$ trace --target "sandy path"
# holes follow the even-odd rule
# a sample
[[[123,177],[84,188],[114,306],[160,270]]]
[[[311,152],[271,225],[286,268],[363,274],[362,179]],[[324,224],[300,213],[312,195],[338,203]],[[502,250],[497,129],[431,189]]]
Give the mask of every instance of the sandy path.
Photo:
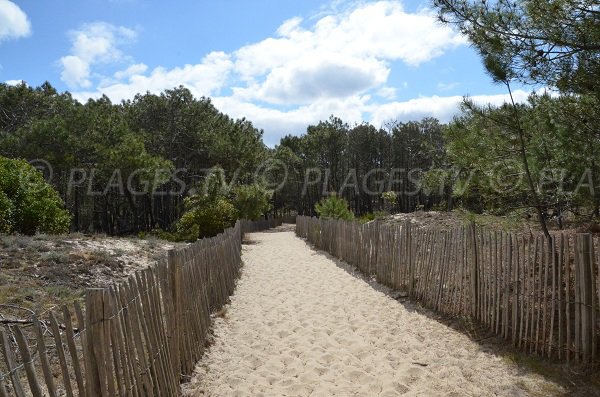
[[[537,375],[526,373],[502,358],[487,353],[465,336],[421,314],[409,311],[401,304],[340,268],[324,254],[316,252],[291,232],[259,233],[250,236],[256,243],[244,247],[243,257],[245,264],[241,278],[226,314],[215,321],[215,342],[198,366],[194,378],[183,389],[187,396],[388,396],[409,395],[488,396],[551,395],[560,392],[559,387]]]

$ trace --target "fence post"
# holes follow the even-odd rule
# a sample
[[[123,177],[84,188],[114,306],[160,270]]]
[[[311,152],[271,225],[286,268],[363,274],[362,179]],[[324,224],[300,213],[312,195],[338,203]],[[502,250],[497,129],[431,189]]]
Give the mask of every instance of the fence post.
[[[410,297],[413,297],[414,273],[414,266],[413,247],[413,243],[411,223],[410,221],[406,221],[406,239],[408,263],[409,269],[408,273],[409,275],[408,279],[409,283],[409,290],[408,292]]]
[[[580,280],[581,312],[581,334],[582,348],[583,352],[582,357],[584,363],[590,362],[591,356],[594,355],[595,345],[593,341],[595,331],[594,304],[594,270],[592,266],[592,257],[593,243],[591,234],[583,234],[578,236],[580,244],[578,245],[580,250],[580,263],[578,263]]]
[[[106,383],[105,362],[104,352],[105,352],[104,312],[105,298],[104,289],[95,288],[86,290],[85,298],[86,306],[86,326],[85,351],[86,391],[87,397],[99,397],[108,394]]]
[[[478,288],[478,264],[477,245],[476,226],[474,222],[471,222],[469,229],[469,233],[471,236],[471,286],[472,308],[472,314],[473,318],[477,318],[478,312],[479,303]]]
[[[171,330],[173,354],[173,358],[175,365],[176,374],[179,381],[179,375],[182,370],[182,365],[180,357],[180,342],[181,310],[181,271],[180,254],[174,249],[168,251],[168,260],[171,279],[173,306],[173,319],[175,319],[171,325]]]

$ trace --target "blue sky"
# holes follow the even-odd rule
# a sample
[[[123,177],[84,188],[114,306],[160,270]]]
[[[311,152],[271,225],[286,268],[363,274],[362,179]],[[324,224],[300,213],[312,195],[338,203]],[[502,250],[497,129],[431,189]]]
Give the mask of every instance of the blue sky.
[[[300,134],[311,124],[335,114],[350,123],[369,121],[378,127],[391,120],[407,121],[432,115],[445,122],[451,119],[462,96],[469,95],[479,102],[501,103],[506,97],[505,88],[492,84],[475,52],[459,34],[437,23],[427,3],[418,1],[214,0],[145,1],[141,0],[88,0],[18,1],[0,0],[0,81],[12,83],[23,80],[33,87],[47,81],[60,90],[68,90],[80,101],[105,94],[115,101],[132,98],[138,92],[158,92],[179,85],[187,86],[196,96],[210,96],[218,108],[234,117],[245,117],[265,131],[265,142],[271,146],[287,133]],[[527,92],[517,89],[517,98],[523,99]]]

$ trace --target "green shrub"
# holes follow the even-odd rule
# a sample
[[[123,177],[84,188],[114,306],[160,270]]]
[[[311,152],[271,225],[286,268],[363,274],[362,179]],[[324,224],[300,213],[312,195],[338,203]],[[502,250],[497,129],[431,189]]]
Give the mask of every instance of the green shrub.
[[[157,228],[147,232],[139,232],[137,235],[138,238],[146,240],[149,242],[152,242],[152,240],[164,240],[172,242],[179,242],[187,240],[176,231],[174,232],[164,230],[159,228]]]
[[[63,252],[55,251],[44,252],[40,257],[43,260],[47,262],[52,262],[58,264],[63,264],[68,262],[69,261],[69,257],[67,253]]]
[[[12,202],[4,192],[0,189],[0,233],[9,233],[12,231],[14,222],[14,206]]]
[[[235,188],[234,193],[233,203],[240,219],[256,220],[260,218],[271,209],[270,201],[271,193],[266,190],[263,186],[256,184],[251,185],[242,185]]]
[[[32,235],[38,232],[55,234],[66,233],[69,229],[71,217],[68,211],[64,207],[64,203],[52,186],[47,183],[40,172],[25,161],[5,158],[0,156],[0,232],[7,233],[18,233]]]
[[[215,172],[211,172],[201,187],[200,193],[187,197],[184,202],[186,211],[177,224],[177,232],[183,240],[192,241],[201,238],[214,236],[233,226],[237,219],[237,212],[233,204],[225,195],[223,179],[223,173],[218,170]]]
[[[381,194],[384,201],[384,206],[385,212],[390,213],[391,213],[396,204],[397,200],[397,194],[393,191],[387,191]]]
[[[373,213],[365,213],[358,218],[358,221],[361,223],[366,223],[375,220],[375,214]]]
[[[363,215],[358,218],[359,222],[364,223],[365,223],[378,219],[385,217],[387,215],[386,212],[380,211],[375,211],[377,212],[363,214]]]
[[[233,204],[223,197],[218,198],[214,201],[201,197],[194,196],[186,199],[186,206],[188,210],[181,218],[178,223],[177,229],[182,239],[191,241],[202,238],[214,236],[235,225],[237,214]]]
[[[323,199],[315,205],[315,209],[317,213],[321,218],[326,219],[336,219],[351,220],[355,218],[353,214],[348,207],[348,204],[346,200],[342,198],[335,195],[330,196],[330,197]]]

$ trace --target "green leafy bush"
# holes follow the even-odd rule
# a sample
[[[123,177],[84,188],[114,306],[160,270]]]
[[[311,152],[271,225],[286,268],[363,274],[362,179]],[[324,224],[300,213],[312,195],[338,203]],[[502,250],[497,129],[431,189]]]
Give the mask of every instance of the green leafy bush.
[[[204,197],[193,196],[186,199],[186,207],[188,210],[179,221],[177,229],[183,239],[188,240],[195,240],[201,238],[214,236],[233,226],[237,218],[237,213],[232,203],[225,198],[221,197],[212,200]]]
[[[233,203],[238,213],[240,219],[256,220],[260,218],[271,209],[270,199],[272,194],[262,186],[257,184],[251,185],[241,185],[235,188],[234,193]]]
[[[39,232],[43,233],[58,234],[68,232],[71,219],[69,212],[64,207],[64,203],[54,188],[47,183],[40,172],[25,161],[5,158],[0,156],[0,232],[7,233],[18,233],[32,235]]]
[[[200,192],[185,199],[184,203],[186,211],[177,224],[177,232],[182,239],[192,241],[201,238],[214,236],[233,226],[237,218],[237,212],[233,204],[227,197],[225,193],[223,175],[225,174],[219,168],[210,173],[200,188]]]
[[[390,213],[392,212],[392,210],[396,204],[397,200],[397,196],[396,192],[392,191],[387,191],[381,194],[384,201],[384,206],[385,212]]]
[[[344,199],[335,195],[330,196],[330,197],[323,199],[315,205],[315,209],[317,213],[321,218],[326,219],[336,219],[351,220],[355,218],[353,214],[348,207],[348,202]]]
[[[12,226],[14,222],[13,218],[14,216],[14,206],[12,202],[4,192],[0,190],[0,233],[10,233],[13,227]]]

